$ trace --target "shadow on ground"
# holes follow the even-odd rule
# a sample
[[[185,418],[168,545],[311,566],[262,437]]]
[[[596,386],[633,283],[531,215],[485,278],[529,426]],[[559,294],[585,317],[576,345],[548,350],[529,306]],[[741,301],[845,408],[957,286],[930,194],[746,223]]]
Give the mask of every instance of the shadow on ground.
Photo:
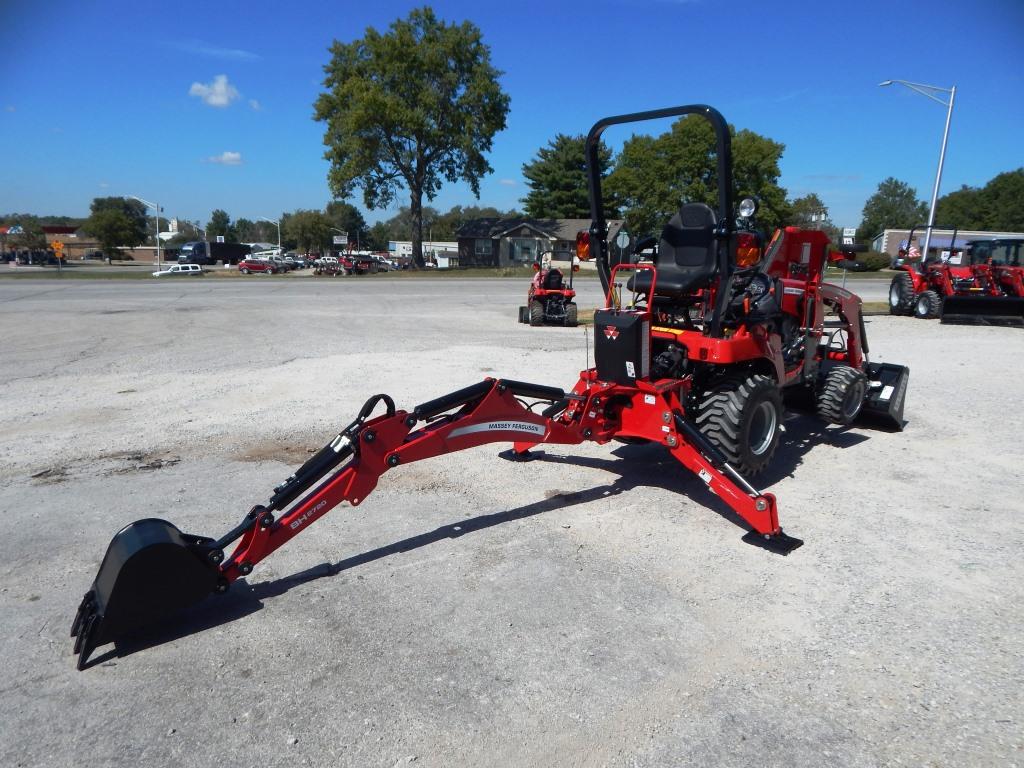
[[[378,560],[431,545],[446,539],[455,539],[503,524],[625,493],[637,488],[658,488],[690,498],[720,515],[748,533],[744,540],[754,544],[763,545],[740,517],[706,487],[704,483],[688,472],[661,446],[650,444],[622,444],[610,451],[612,458],[595,458],[535,451],[536,461],[597,469],[617,476],[613,481],[576,492],[560,492],[548,498],[508,510],[460,520],[408,538],[331,563],[324,563],[294,574],[271,581],[250,584],[244,579],[237,580],[227,594],[212,597],[162,626],[121,638],[113,649],[92,659],[87,666],[99,665],[137,652],[241,619],[263,608],[264,602],[284,594],[293,588],[323,578],[331,577]],[[818,419],[802,414],[790,414],[772,465],[757,481],[765,489],[792,475],[810,449],[823,445],[844,449],[858,444],[869,438],[842,428],[826,428]]]

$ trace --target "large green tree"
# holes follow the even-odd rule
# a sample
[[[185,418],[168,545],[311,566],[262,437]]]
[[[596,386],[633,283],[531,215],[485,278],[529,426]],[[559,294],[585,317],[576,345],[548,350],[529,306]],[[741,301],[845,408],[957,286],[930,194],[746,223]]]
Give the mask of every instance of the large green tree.
[[[626,141],[605,184],[605,194],[614,200],[626,219],[627,229],[635,234],[657,233],[684,202],[703,202],[716,208],[718,184],[714,132],[710,123],[698,116],[684,116],[675,122],[669,131],[655,137],[644,135],[635,136]],[[760,202],[759,222],[763,228],[771,229],[783,223],[789,215],[785,190],[777,184],[780,173],[779,162],[784,150],[784,145],[748,130],[737,131],[731,126],[733,162],[733,193],[736,200],[743,196],[756,196]]]
[[[120,197],[94,198],[90,206],[90,216],[82,227],[85,232],[97,238],[104,253],[110,258],[120,254],[120,247],[133,247],[143,244],[147,237],[147,226],[146,205],[136,200]]]
[[[206,228],[207,238],[214,242],[218,236],[223,236],[226,242],[238,242],[238,233],[236,227],[232,224],[231,219],[227,212],[221,209],[215,209],[212,213]]]
[[[324,214],[331,223],[330,225],[347,233],[350,243],[361,248],[363,244],[363,237],[368,229],[365,219],[357,207],[347,202],[341,201],[331,201],[325,208]]]
[[[926,221],[928,214],[928,205],[917,198],[916,190],[900,180],[890,177],[880,183],[876,192],[866,201],[862,213],[862,221],[857,233],[858,240],[866,240],[874,237],[888,228],[909,228]]]
[[[985,202],[981,189],[964,185],[959,189],[938,198],[936,209],[936,223],[941,226],[948,226],[966,230],[974,230],[983,229],[986,216]]]
[[[290,240],[294,241],[300,249],[308,253],[313,252],[323,252],[331,241],[332,234],[330,221],[323,212],[315,210],[297,210],[287,217],[285,223],[285,232]]]
[[[586,168],[585,143],[587,138],[583,135],[571,136],[557,134],[546,147],[541,147],[532,161],[523,165],[522,170],[530,190],[526,197],[522,199],[527,215],[537,218],[590,218],[590,209]],[[602,141],[598,147],[599,162],[603,179],[610,171],[612,152]],[[617,213],[609,206],[606,198],[605,217],[614,217]]]
[[[389,241],[396,238],[391,237],[389,228],[385,222],[378,221],[371,226],[365,240],[362,244],[364,248],[376,251],[384,251],[388,250]]]
[[[324,84],[327,90],[315,101],[315,119],[326,123],[324,141],[330,166],[328,181],[332,193],[341,200],[360,187],[366,208],[376,209],[388,206],[402,187],[408,191],[414,227],[412,235],[414,261],[422,266],[422,200],[433,200],[444,182],[466,181],[478,198],[481,178],[492,170],[484,155],[491,149],[494,135],[505,127],[510,100],[497,81],[501,73],[491,65],[489,47],[483,43],[480,30],[470,22],[449,25],[439,20],[428,6],[392,23],[386,34],[369,27],[363,37],[350,43],[333,42]]]
[[[1008,231],[1019,232],[1024,231],[1024,167],[1014,171],[1001,173],[988,182],[982,191],[986,211],[985,228],[991,231]]]

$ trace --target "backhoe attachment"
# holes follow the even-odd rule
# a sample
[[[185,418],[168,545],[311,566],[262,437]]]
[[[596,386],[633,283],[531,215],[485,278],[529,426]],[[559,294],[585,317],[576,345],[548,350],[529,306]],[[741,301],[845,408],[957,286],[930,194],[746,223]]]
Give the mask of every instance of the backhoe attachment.
[[[511,442],[519,455],[539,444],[578,444],[586,440],[604,443],[618,436],[662,444],[749,524],[760,541],[792,549],[796,541],[782,534],[773,495],[755,490],[685,418],[680,385],[651,384],[641,380],[632,387],[598,381],[595,370],[584,371],[574,391],[517,381],[489,379],[404,411],[396,409],[390,397],[378,394],[368,400],[355,420],[273,491],[267,503],[253,507],[238,525],[218,540],[184,533],[167,521],[150,518],[131,523],[113,537],[92,586],[83,599],[71,629],[80,670],[96,648],[172,617],[214,593],[224,592],[235,579],[249,574],[256,564],[342,502],[357,506],[371,493],[383,473],[400,465],[494,442]],[[386,413],[370,418],[382,402]]]

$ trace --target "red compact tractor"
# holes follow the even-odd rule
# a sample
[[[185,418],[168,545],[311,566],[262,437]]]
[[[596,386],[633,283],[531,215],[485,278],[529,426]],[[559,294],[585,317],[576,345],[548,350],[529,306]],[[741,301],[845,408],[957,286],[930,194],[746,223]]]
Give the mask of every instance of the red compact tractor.
[[[537,326],[548,324],[556,324],[575,328],[578,322],[578,309],[574,300],[576,295],[572,285],[574,272],[578,271],[578,266],[573,265],[569,272],[569,278],[567,284],[561,270],[551,265],[551,253],[543,254],[540,261],[533,264],[535,275],[528,290],[528,305],[519,307],[519,322]]]
[[[530,460],[537,445],[621,441],[657,444],[694,474],[751,529],[744,539],[785,554],[802,542],[783,533],[774,495],[757,489],[750,481],[771,462],[781,435],[784,392],[800,392],[814,399],[819,414],[830,423],[847,424],[865,414],[900,430],[909,371],[900,365],[870,363],[858,296],[821,280],[826,261],[840,259],[821,233],[787,229],[776,234],[763,256],[762,241],[750,225],[756,208],[749,199],[734,209],[730,129],[721,114],[706,105],[692,105],[602,119],[590,131],[586,145],[592,224],[578,255],[594,257],[606,294],[605,306],[595,313],[595,366],[583,371],[571,389],[494,377],[401,411],[386,394],[371,397],[353,422],[245,515],[238,525],[217,539],[183,533],[169,521],[152,518],[132,522],[113,537],[93,584],[82,601],[72,627],[80,669],[97,646],[117,640],[220,592],[338,505],[364,503],[384,473],[413,462],[490,443],[512,443],[508,458]],[[717,206],[685,202],[665,226],[648,260],[610,265],[598,153],[601,134],[610,126],[685,115],[701,115],[715,129],[717,157]]]
[[[968,250],[977,269],[987,269],[991,280],[998,288],[1002,296],[1024,299],[1024,239],[996,238],[998,239],[976,240],[968,242]]]
[[[1024,319],[1024,301],[1007,295],[994,274],[988,260],[975,252],[977,248],[959,251],[955,248],[956,230],[954,229],[949,258],[931,259],[926,256],[918,263],[902,261],[896,268],[901,271],[892,279],[889,292],[890,313],[896,315],[912,315],[921,319],[941,318],[942,322],[994,324],[1019,323]],[[916,230],[925,227],[913,227],[908,236],[908,243],[912,241]]]

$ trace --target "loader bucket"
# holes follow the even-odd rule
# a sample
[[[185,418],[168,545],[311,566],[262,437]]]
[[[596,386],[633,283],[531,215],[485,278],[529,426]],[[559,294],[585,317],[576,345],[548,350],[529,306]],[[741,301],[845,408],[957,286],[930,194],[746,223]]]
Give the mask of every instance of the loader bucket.
[[[1006,297],[978,295],[980,296],[947,296],[943,302],[940,318],[941,323],[967,324],[1024,325],[1024,298],[1011,296]]]
[[[909,381],[909,368],[891,363],[869,363],[867,371],[869,386],[861,411],[861,416],[867,420],[876,422],[885,427],[902,432],[904,424],[903,414],[906,393]]]
[[[156,623],[203,599],[214,591],[222,591],[223,582],[211,546],[212,540],[183,533],[168,521],[151,518],[132,522],[114,536],[104,557],[93,585],[82,601],[71,629],[71,636],[76,638],[74,653],[79,654],[78,669],[83,669],[92,651],[98,646],[115,641],[139,628]]]

